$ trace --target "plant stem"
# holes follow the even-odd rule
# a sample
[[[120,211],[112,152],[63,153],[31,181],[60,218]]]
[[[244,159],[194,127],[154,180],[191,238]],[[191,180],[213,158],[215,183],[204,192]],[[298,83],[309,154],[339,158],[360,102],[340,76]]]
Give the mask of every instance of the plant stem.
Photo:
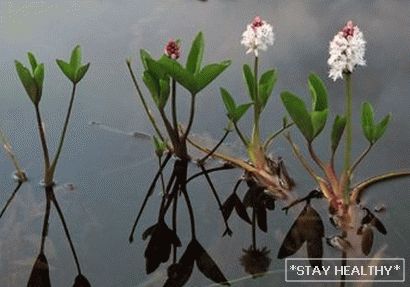
[[[351,163],[351,159],[352,137],[352,95],[351,78],[351,74],[349,73],[344,73],[345,79],[345,105],[346,127],[346,138],[345,142],[344,163],[344,169],[346,172],[349,170]]]
[[[256,214],[254,200],[253,198],[252,215],[252,246],[253,250],[255,250],[257,249],[256,240]]]
[[[317,155],[314,150],[311,142],[308,142],[308,149],[311,156],[315,163],[316,163],[324,172],[326,168],[325,167],[323,163]]]
[[[358,158],[352,165],[348,172],[348,173],[349,178],[360,163],[369,152],[372,149],[373,145],[371,142],[368,146]]]
[[[51,206],[51,201],[50,196],[46,188],[46,207],[43,224],[42,232],[41,243],[40,252],[43,253],[44,253],[45,242],[48,232],[49,219]]]
[[[163,109],[159,109],[160,114],[163,121],[168,134],[172,142],[174,151],[177,149],[180,144],[179,136],[178,135],[178,131],[175,131],[172,126],[167,117],[164,110]]]
[[[165,191],[165,186],[163,173],[161,170],[160,176],[162,191],[163,195],[165,195],[166,189]],[[159,169],[162,165],[162,157],[158,156],[158,163]]]
[[[189,196],[187,192],[186,187],[182,186],[181,191],[183,193],[187,206],[189,214],[191,227],[192,239],[196,239],[195,222],[193,210],[192,205],[190,201]]]
[[[40,112],[39,107],[38,105],[35,105],[36,116],[39,133],[42,147],[43,151],[44,160],[45,168],[44,175],[46,175],[50,166],[49,154],[46,140],[45,133],[43,128],[41,116]]]
[[[22,170],[14,153],[12,147],[4,133],[3,133],[1,129],[0,130],[0,141],[3,145],[3,147],[13,164],[16,169],[16,174],[18,178],[18,180],[22,182],[27,181],[27,178],[25,174]]]
[[[172,115],[173,127],[175,132],[178,133],[178,124],[177,119],[176,100],[176,83],[175,79],[172,78],[171,85],[171,92],[172,110]]]
[[[156,123],[155,119],[151,113],[144,98],[139,86],[132,68],[131,63],[130,61],[127,61],[127,66],[133,82],[134,86],[136,89],[138,95],[143,105],[145,111],[154,129],[158,136],[163,142],[165,141],[163,136]]]
[[[317,177],[312,167],[311,168],[307,161],[303,156],[300,151],[298,147],[292,140],[289,133],[285,137],[290,144],[292,148],[293,152],[302,165],[308,172],[315,181],[317,182]]]
[[[254,115],[254,125],[252,135],[252,145],[259,144],[260,139],[259,128],[260,108],[259,90],[258,87],[258,58],[259,57],[255,56],[254,65]]]
[[[172,229],[176,235],[177,233],[177,209],[178,197],[178,193],[177,191],[174,195],[173,203],[172,222]],[[177,246],[173,245],[173,263],[175,264],[177,260]]]
[[[294,125],[293,121],[292,123],[288,124],[289,125],[284,126],[280,129],[271,135],[266,141],[264,145],[264,150],[267,150],[275,138],[279,135],[284,131],[290,127]]]
[[[182,138],[182,142],[186,142],[185,141],[191,129],[193,123],[195,111],[195,103],[196,95],[194,94],[191,95],[191,99],[190,114],[187,128]]]
[[[350,191],[350,174],[348,174],[351,164],[351,160],[352,138],[352,97],[351,76],[351,72],[346,72],[348,73],[344,73],[346,85],[345,83],[345,95],[346,131],[345,151],[344,156],[344,172],[347,176],[345,185],[343,188],[343,192],[345,204],[347,204],[348,199],[348,195]]]
[[[2,217],[5,212],[12,201],[19,190],[23,182],[19,180],[17,185],[12,194],[7,201],[0,214],[0,218]]]
[[[74,259],[78,274],[82,274],[79,262],[78,257],[75,250],[74,245],[71,238],[65,219],[62,211],[56,199],[54,192],[52,188],[50,188],[51,194],[51,199],[55,206],[58,214],[62,223],[64,231],[70,246]]]
[[[213,149],[197,162],[201,165],[204,164],[207,159],[219,148],[226,138],[230,132],[230,130],[228,129],[226,129],[224,134],[220,141],[215,145]]]
[[[370,186],[377,183],[382,181],[386,181],[397,177],[401,177],[410,176],[410,170],[402,170],[404,171],[391,172],[376,176],[367,179],[361,182],[353,187],[350,198],[353,202],[359,203],[363,191]]]
[[[248,147],[249,145],[249,143],[245,136],[243,135],[238,126],[237,123],[233,123],[235,129],[238,135],[245,147]]]
[[[341,264],[344,269],[347,264],[347,255],[346,251],[342,251],[342,260]],[[344,287],[345,285],[345,281],[346,277],[343,271],[340,277],[340,287]],[[343,238],[345,238],[347,236],[345,231],[344,233],[343,231]]]
[[[233,169],[234,167],[231,165],[221,165],[223,166],[213,168],[206,170],[206,173],[210,173],[223,170]],[[205,173],[202,171],[195,174],[194,174],[187,179],[186,184],[187,184],[194,179],[198,177],[203,175]]]
[[[51,164],[51,166],[48,172],[49,174],[49,179],[52,181],[49,183],[52,183],[55,170],[57,163],[61,153],[64,142],[67,129],[72,109],[75,96],[76,88],[76,84],[73,84],[70,101],[65,120],[61,136],[60,137],[59,143],[56,154]],[[45,182],[46,186],[49,182]]]
[[[136,227],[144,209],[147,203],[150,196],[151,196],[156,184],[156,183],[160,176],[163,170],[170,159],[171,158],[171,154],[167,154],[166,158],[165,159],[157,172],[147,192],[141,207],[135,220],[131,229],[129,240],[130,243],[133,242],[133,237]]]
[[[223,212],[222,204],[215,188],[206,170],[203,165],[200,165],[200,167],[205,176],[206,179],[208,184],[209,185],[214,196],[217,202],[218,206],[223,218],[226,230],[225,229],[224,235],[227,234],[230,236],[232,235],[232,232],[226,219]]]

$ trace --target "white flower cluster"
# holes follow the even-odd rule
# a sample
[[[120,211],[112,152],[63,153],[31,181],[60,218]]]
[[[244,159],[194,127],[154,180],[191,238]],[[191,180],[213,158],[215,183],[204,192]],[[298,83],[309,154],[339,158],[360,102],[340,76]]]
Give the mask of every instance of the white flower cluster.
[[[332,41],[330,42],[329,51],[330,56],[328,60],[328,65],[330,66],[329,77],[335,81],[339,78],[343,78],[343,73],[352,72],[356,66],[363,66],[367,64],[364,58],[366,43],[364,39],[363,34],[359,29],[358,26],[354,26],[352,21],[349,21],[343,29],[335,35]]]
[[[266,51],[269,45],[273,45],[274,41],[274,35],[272,26],[265,21],[264,21],[259,17],[255,17],[251,24],[247,24],[247,29],[243,32],[242,37],[241,44],[247,48],[246,54],[254,52],[255,56],[258,57],[258,50]]]

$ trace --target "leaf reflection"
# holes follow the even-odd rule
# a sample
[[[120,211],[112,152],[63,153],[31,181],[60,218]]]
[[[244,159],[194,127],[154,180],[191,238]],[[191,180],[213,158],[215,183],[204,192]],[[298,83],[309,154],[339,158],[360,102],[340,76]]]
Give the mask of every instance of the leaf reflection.
[[[322,258],[323,254],[323,246],[322,239],[324,236],[324,226],[319,214],[317,212],[308,202],[291,227],[286,236],[279,250],[278,257],[280,260],[296,253],[302,246],[305,241],[307,242],[307,253],[309,258]],[[321,266],[321,260],[310,260],[311,266]]]

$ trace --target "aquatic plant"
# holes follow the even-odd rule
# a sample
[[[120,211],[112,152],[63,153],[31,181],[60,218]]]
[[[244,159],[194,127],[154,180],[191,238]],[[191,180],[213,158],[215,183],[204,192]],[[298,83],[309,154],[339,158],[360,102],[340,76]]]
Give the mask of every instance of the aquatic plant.
[[[29,52],[28,57],[31,68],[31,70],[26,67],[20,62],[16,60],[15,63],[16,70],[22,84],[26,92],[34,106],[36,115],[37,127],[39,132],[41,144],[43,150],[44,162],[44,176],[43,181],[45,186],[49,186],[54,184],[54,175],[64,142],[76,92],[77,85],[83,78],[87,72],[90,65],[89,63],[82,65],[82,58],[80,46],[76,46],[73,50],[69,61],[68,62],[58,59],[56,61],[60,69],[63,73],[72,83],[72,87],[70,100],[59,142],[56,153],[53,159],[50,161],[49,151],[47,143],[46,136],[39,105],[42,97],[44,82],[45,68],[43,63],[39,63],[33,53]]]
[[[158,158],[159,168],[148,190],[131,230],[129,241],[133,242],[135,230],[148,200],[155,190],[158,181],[161,181],[162,197],[157,222],[143,233],[143,239],[150,237],[145,253],[146,263],[146,272],[150,273],[156,270],[160,264],[168,261],[172,253],[173,264],[168,268],[168,279],[164,286],[181,286],[189,279],[195,261],[202,274],[214,281],[220,283],[227,281],[215,263],[198,242],[196,236],[194,218],[194,213],[187,188],[187,183],[200,175],[204,175],[223,215],[221,202],[212,182],[203,164],[207,158],[198,159],[201,172],[188,178],[188,168],[193,159],[188,152],[187,143],[194,122],[196,107],[196,99],[201,91],[214,80],[230,65],[230,60],[206,65],[202,68],[202,62],[204,50],[204,38],[202,33],[198,33],[191,45],[185,67],[179,63],[181,41],[169,40],[164,49],[164,53],[159,59],[155,59],[145,50],[140,50],[140,56],[144,69],[142,79],[161,118],[165,133],[161,129],[157,122],[139,85],[131,64],[131,60],[126,61],[128,69],[138,96],[149,119],[156,133],[153,137],[155,152]],[[177,262],[177,247],[181,246],[177,231],[177,218],[178,202],[180,195],[184,197],[190,218],[192,239],[185,252]],[[188,123],[184,126],[179,122],[180,116],[177,109],[177,83],[190,93],[190,103]],[[170,160],[172,155],[176,158],[169,180],[165,183],[163,172]],[[172,204],[172,229],[167,226],[165,219],[168,209]],[[233,234],[223,216],[226,229],[225,234]],[[165,110],[170,99],[170,111]],[[222,169],[230,169],[230,166]]]
[[[352,74],[356,67],[365,64],[364,54],[365,50],[365,41],[358,27],[349,21],[346,25],[334,38],[330,44],[330,57],[328,61],[330,68],[329,77],[335,80],[343,77],[345,84],[345,114],[336,116],[333,123],[330,139],[330,158],[327,162],[322,160],[313,145],[314,140],[319,136],[325,127],[329,111],[327,90],[321,79],[316,74],[311,74],[308,79],[308,85],[312,100],[312,108],[310,112],[304,101],[293,93],[286,91],[281,93],[281,99],[287,111],[305,140],[310,157],[322,173],[319,173],[312,167],[299,148],[293,141],[289,132],[286,136],[297,158],[317,185],[318,189],[315,194],[315,198],[325,198],[329,205],[329,211],[332,223],[342,231],[341,239],[348,241],[357,232],[362,238],[363,253],[369,254],[367,242],[370,238],[368,229],[365,228],[366,232],[362,232],[363,227],[370,227],[371,220],[363,219],[361,223],[357,222],[358,210],[363,209],[369,215],[368,209],[361,206],[355,207],[360,201],[362,192],[372,184],[397,177],[410,175],[410,170],[390,172],[372,177],[356,184],[351,184],[353,176],[359,165],[384,134],[387,128],[391,115],[386,115],[380,122],[375,122],[373,108],[371,104],[367,102],[363,103],[361,114],[361,123],[363,135],[368,142],[366,149],[352,162],[351,158],[352,142]],[[344,163],[343,169],[338,174],[335,167],[335,158],[337,149],[344,135],[345,136]],[[306,198],[291,203],[286,209],[306,199]],[[358,224],[361,225],[360,230],[356,228]],[[308,196],[307,200],[313,198]]]
[[[243,75],[251,102],[237,105],[233,96],[224,88],[220,89],[223,102],[225,106],[230,123],[243,143],[249,157],[249,161],[229,156],[219,153],[214,150],[209,150],[194,142],[193,145],[209,154],[228,162],[244,170],[248,178],[251,178],[262,187],[267,190],[276,198],[286,198],[288,192],[292,189],[294,182],[287,172],[282,158],[274,158],[267,154],[268,149],[274,139],[285,130],[293,125],[284,118],[282,128],[276,132],[269,136],[267,140],[263,142],[260,135],[260,122],[261,116],[272,94],[273,89],[277,80],[277,71],[273,69],[265,72],[259,77],[259,50],[267,51],[267,47],[274,44],[274,35],[272,26],[259,17],[255,17],[252,23],[248,24],[246,29],[242,36],[241,44],[247,48],[246,54],[253,52],[254,58],[253,73],[250,66],[246,64],[243,67]],[[240,129],[238,122],[247,112],[253,106],[253,127],[251,135],[249,139]]]
[[[27,181],[27,177],[25,173],[21,168],[16,156],[13,150],[12,146],[10,142],[3,131],[0,128],[0,142],[3,146],[3,148],[6,153],[10,159],[16,170],[13,174],[13,176],[16,181],[23,182]]]
[[[82,274],[79,262],[64,216],[55,196],[53,188],[54,182],[54,175],[64,142],[73,105],[77,86],[87,72],[90,65],[89,63],[82,65],[81,46],[76,46],[73,50],[69,61],[56,60],[57,64],[62,72],[72,82],[72,87],[70,100],[60,138],[55,156],[50,160],[45,131],[39,106],[42,96],[44,81],[44,64],[38,62],[34,54],[28,52],[28,58],[30,63],[31,69],[26,68],[23,64],[16,60],[15,64],[18,75],[24,88],[35,108],[36,118],[44,159],[44,176],[43,181],[46,197],[46,208],[41,239],[41,244],[39,256],[35,262],[28,282],[28,286],[50,286],[49,270],[44,248],[48,230],[50,211],[52,202],[55,207],[62,223],[64,231],[70,246],[79,275],[75,279],[74,286],[90,286],[89,282]],[[21,181],[13,195],[13,197],[21,185]],[[12,197],[5,206],[10,202]]]

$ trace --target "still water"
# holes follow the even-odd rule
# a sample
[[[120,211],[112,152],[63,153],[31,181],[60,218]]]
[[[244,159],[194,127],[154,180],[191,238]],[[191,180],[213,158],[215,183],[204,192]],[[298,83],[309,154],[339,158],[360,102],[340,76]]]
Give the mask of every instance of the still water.
[[[357,180],[391,169],[410,167],[409,144],[410,72],[409,49],[410,3],[406,1],[326,1],[254,1],[210,0],[205,2],[192,0],[148,1],[121,0],[49,1],[0,1],[0,122],[30,180],[24,184],[0,222],[0,287],[25,286],[38,253],[46,201],[44,191],[38,184],[42,175],[42,156],[35,123],[35,115],[14,70],[14,59],[25,60],[27,50],[34,52],[46,66],[45,88],[41,105],[49,143],[54,152],[69,97],[68,84],[53,61],[57,58],[65,58],[76,44],[82,45],[84,61],[91,62],[91,68],[79,87],[62,157],[57,171],[55,193],[66,219],[84,273],[93,286],[161,286],[166,278],[166,267],[162,266],[149,276],[145,274],[144,251],[147,243],[139,235],[156,220],[159,198],[157,191],[145,211],[137,229],[137,236],[132,244],[127,243],[131,225],[157,167],[151,143],[125,134],[111,132],[88,124],[93,121],[127,132],[137,131],[149,134],[153,132],[133,89],[124,60],[131,56],[137,64],[136,73],[141,73],[138,52],[143,47],[156,56],[161,55],[165,43],[171,38],[182,40],[182,53],[187,52],[191,41],[199,30],[205,34],[205,63],[231,58],[233,65],[199,96],[194,132],[214,138],[221,138],[226,121],[225,112],[218,92],[220,86],[227,87],[240,103],[247,101],[241,74],[241,66],[252,61],[239,42],[244,26],[257,14],[273,24],[276,38],[275,45],[261,55],[262,69],[277,68],[280,76],[272,100],[263,119],[263,131],[265,135],[280,127],[284,110],[279,101],[279,91],[289,90],[308,98],[306,80],[309,72],[314,71],[324,79],[329,91],[331,107],[336,114],[343,112],[343,84],[327,79],[328,44],[337,30],[350,18],[359,24],[367,41],[367,66],[358,69],[354,76],[354,122],[359,120],[358,114],[362,101],[371,101],[379,117],[392,111],[393,118],[386,135],[376,146],[357,174]],[[233,216],[230,220],[233,237],[222,237],[224,226],[216,204],[204,180],[200,179],[188,186],[196,216],[197,238],[230,281],[247,275],[239,259],[251,243],[251,227]],[[401,179],[373,187],[364,201],[370,208],[378,204],[386,205],[386,212],[379,215],[388,230],[387,235],[375,237],[375,250],[385,247],[384,256],[410,258],[408,212],[410,205],[408,198],[409,179]],[[299,211],[300,207],[286,215],[278,209],[268,213],[268,233],[257,232],[258,246],[270,249],[270,273],[261,278],[240,280],[234,286],[282,286],[284,282],[284,260],[276,259],[280,244]],[[72,286],[77,272],[57,211],[51,209],[49,231],[45,246],[53,286]],[[280,139],[273,145],[273,152],[283,157],[297,183],[295,194],[303,195],[316,187],[293,156],[285,140]],[[10,178],[13,168],[5,155],[0,153],[0,203],[5,202],[17,184]],[[212,176],[223,200],[229,195],[240,171],[227,171]],[[182,208],[178,220],[183,250],[190,241],[188,213]],[[213,283],[195,268],[187,286],[208,286]],[[358,154],[366,145],[358,125],[354,126],[354,153]],[[328,224],[325,206],[313,202],[325,222],[326,235],[336,231]],[[316,144],[319,151],[326,155],[327,131]],[[340,255],[326,246],[324,250],[325,258]],[[181,95],[178,104],[181,110],[188,106],[188,100]],[[245,131],[251,127],[250,118],[240,122]],[[234,145],[240,142],[232,134],[227,140]],[[306,255],[303,248],[295,256],[302,257]]]

